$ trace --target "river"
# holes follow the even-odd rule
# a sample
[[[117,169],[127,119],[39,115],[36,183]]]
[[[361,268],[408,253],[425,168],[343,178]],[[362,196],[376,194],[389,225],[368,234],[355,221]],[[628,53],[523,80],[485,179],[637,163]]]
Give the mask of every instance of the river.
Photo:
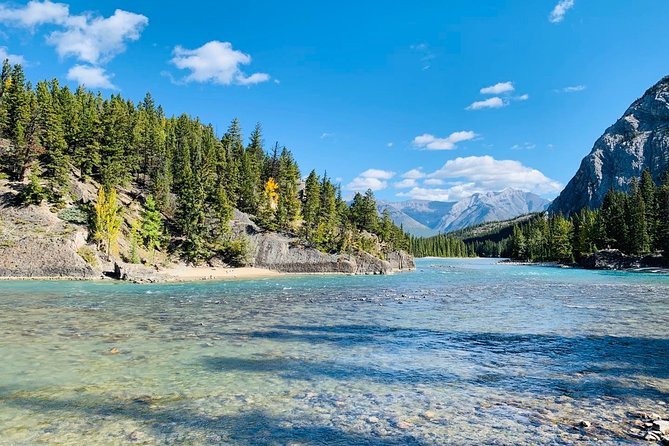
[[[71,445],[159,444],[164,445],[388,445],[571,444],[575,443],[638,444],[628,433],[635,410],[669,413],[669,276],[497,264],[493,260],[421,259],[415,272],[384,276],[292,276],[260,280],[149,285],[108,282],[0,282],[0,445],[62,444]]]

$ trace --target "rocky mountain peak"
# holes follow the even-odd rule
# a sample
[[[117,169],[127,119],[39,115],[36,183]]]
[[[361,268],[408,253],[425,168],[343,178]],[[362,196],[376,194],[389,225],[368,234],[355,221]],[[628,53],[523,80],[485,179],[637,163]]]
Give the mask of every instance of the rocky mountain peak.
[[[605,132],[595,143],[591,151],[582,161],[578,171],[559,196],[554,201],[549,210],[566,214],[576,212],[584,207],[596,208],[602,204],[605,195],[610,188],[627,191],[633,178],[638,177],[647,168],[655,180],[659,180],[669,166],[669,76],[666,76],[647,91],[628,108],[620,119],[610,127]]]

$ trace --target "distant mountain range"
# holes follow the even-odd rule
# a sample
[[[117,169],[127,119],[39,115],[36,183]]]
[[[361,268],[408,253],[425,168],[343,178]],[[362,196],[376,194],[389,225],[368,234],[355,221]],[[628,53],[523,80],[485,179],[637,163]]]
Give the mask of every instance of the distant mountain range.
[[[533,212],[540,212],[546,210],[551,201],[542,198],[535,194],[519,190],[509,188],[499,192],[477,193],[468,198],[453,202],[446,202],[419,200],[411,200],[399,202],[378,202],[379,214],[387,208],[393,221],[398,225],[402,225],[405,231],[417,236],[428,236],[444,233],[487,222],[511,219],[517,216]]]

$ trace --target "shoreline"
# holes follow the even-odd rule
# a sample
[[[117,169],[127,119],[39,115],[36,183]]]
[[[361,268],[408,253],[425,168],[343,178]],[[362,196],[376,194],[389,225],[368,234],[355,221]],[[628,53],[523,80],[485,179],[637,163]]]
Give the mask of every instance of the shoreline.
[[[498,265],[525,266],[531,266],[566,269],[576,269],[594,271],[605,271],[624,272],[635,273],[658,274],[669,274],[669,267],[641,267],[619,268],[588,268],[578,264],[579,263],[571,263],[567,264],[558,262],[529,262],[509,260],[501,260],[496,263]]]
[[[296,276],[340,276],[385,275],[383,274],[353,274],[335,271],[329,272],[284,272],[265,268],[253,267],[245,267],[231,268],[202,266],[198,267],[189,267],[181,265],[173,268],[168,268],[155,272],[153,275],[136,279],[120,279],[109,276],[103,272],[99,275],[85,277],[81,276],[0,276],[0,282],[21,281],[76,281],[99,282],[114,282],[136,284],[159,284],[182,283],[206,281],[215,282],[254,280]],[[400,270],[398,269],[387,275],[415,271],[415,269]]]

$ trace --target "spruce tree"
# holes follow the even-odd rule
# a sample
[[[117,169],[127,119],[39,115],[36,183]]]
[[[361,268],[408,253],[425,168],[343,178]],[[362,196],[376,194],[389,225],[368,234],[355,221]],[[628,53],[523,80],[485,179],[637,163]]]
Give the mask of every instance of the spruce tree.
[[[319,223],[320,201],[320,180],[315,170],[312,170],[306,180],[303,198],[303,217],[302,234],[307,241],[313,241]]]

